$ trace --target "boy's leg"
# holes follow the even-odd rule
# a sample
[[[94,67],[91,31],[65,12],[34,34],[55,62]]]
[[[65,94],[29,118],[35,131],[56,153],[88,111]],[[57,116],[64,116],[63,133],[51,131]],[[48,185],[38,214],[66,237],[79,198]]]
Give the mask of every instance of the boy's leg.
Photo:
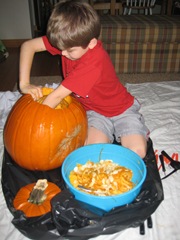
[[[110,140],[103,132],[99,130],[94,127],[89,127],[88,130],[88,132],[86,140],[84,145],[99,143],[109,143],[110,141]]]
[[[123,136],[121,138],[121,145],[125,147],[130,149],[136,153],[142,158],[144,158],[146,156],[147,148],[147,140],[143,135],[135,134],[131,134],[133,135],[129,135]]]
[[[108,143],[113,142],[114,136],[113,138],[114,128],[112,121],[108,118],[94,111],[90,111],[92,110],[88,111],[87,112],[88,126],[88,130],[87,137],[85,143],[85,145],[99,143]]]
[[[117,142],[121,142],[121,145],[125,147],[130,149],[136,153],[142,158],[144,158],[146,154],[147,146],[147,142],[149,135],[149,130],[145,124],[145,123],[144,119],[142,115],[139,111],[140,110],[140,106],[139,102],[135,99],[134,104],[128,109],[123,113],[118,116],[111,118],[114,122],[115,132],[115,137]]]

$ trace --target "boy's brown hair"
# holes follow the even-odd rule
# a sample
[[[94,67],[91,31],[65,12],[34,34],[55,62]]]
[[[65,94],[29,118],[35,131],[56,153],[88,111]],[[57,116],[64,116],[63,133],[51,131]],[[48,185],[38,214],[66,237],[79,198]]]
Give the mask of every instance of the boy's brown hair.
[[[56,5],[49,19],[47,29],[47,36],[51,44],[58,49],[63,50],[77,46],[87,47],[90,41],[94,38],[98,39],[100,32],[101,27],[99,17],[96,11],[86,2],[70,0],[71,1],[62,1]]]

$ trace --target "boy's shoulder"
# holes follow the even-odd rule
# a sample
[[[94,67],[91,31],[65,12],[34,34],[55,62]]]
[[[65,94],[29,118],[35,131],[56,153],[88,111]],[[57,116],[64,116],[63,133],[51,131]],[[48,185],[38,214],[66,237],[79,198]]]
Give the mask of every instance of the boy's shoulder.
[[[103,42],[100,40],[98,40],[96,47],[95,47],[93,52],[92,50],[93,55],[97,56],[95,57],[102,61],[106,60],[108,59],[109,61],[109,56],[103,45]]]

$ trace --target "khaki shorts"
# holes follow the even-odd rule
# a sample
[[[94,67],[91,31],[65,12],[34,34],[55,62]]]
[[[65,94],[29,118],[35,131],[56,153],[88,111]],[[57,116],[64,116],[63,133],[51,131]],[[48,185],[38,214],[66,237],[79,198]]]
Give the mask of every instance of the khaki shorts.
[[[143,135],[146,139],[148,139],[149,131],[145,124],[145,123],[144,119],[142,115],[139,111],[140,110],[140,106],[139,102],[135,99],[134,103],[131,107],[121,114],[113,117],[106,117],[94,111],[87,111],[88,125],[88,127],[93,127],[103,132],[110,139],[110,143],[114,141],[114,137],[117,142],[120,142],[120,138],[123,136],[135,134]]]

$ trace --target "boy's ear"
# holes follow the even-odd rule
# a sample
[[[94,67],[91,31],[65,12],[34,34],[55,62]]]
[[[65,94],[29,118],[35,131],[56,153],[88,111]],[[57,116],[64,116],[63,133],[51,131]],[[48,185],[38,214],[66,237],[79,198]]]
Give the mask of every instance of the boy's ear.
[[[88,49],[93,49],[97,44],[97,39],[95,38],[93,38],[90,42],[88,46],[90,48]]]

